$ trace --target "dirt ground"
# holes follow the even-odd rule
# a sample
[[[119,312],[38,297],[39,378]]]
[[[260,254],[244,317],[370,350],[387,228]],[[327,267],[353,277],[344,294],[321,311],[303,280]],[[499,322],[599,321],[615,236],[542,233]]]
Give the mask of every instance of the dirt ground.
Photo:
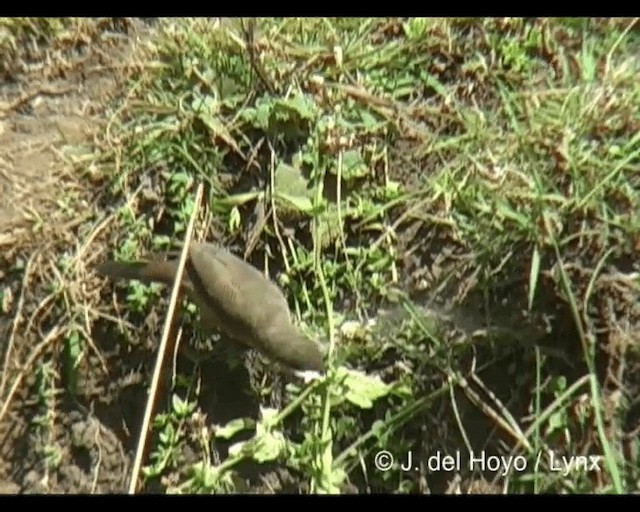
[[[82,283],[89,261],[97,256],[90,242],[97,237],[101,248],[109,243],[105,218],[95,218],[96,210],[88,207],[102,197],[104,181],[84,164],[82,150],[90,154],[98,133],[103,133],[112,113],[108,108],[128,91],[122,86],[125,76],[137,73],[136,51],[152,36],[153,22],[130,20],[128,24],[94,34],[77,34],[64,51],[44,50],[31,62],[17,62],[10,78],[0,84],[0,180],[3,200],[0,204],[0,273],[2,308],[0,319],[3,367],[0,384],[0,422],[0,493],[127,493],[134,457],[156,353],[153,343],[135,348],[119,346],[113,319],[88,319],[87,305],[72,306],[78,316],[69,318],[54,305],[61,295],[78,304],[77,287],[85,287],[81,296],[99,294],[102,304],[114,299],[95,277]],[[200,365],[200,371],[209,377],[201,393],[203,409],[209,420],[223,423],[239,416],[257,416],[258,405],[249,388],[254,377],[243,367],[233,370],[213,359]],[[75,332],[62,326],[76,324],[82,338],[92,344],[78,371],[81,381],[74,384],[75,395],[58,383],[71,384],[57,372]],[[262,472],[252,492],[296,491],[298,483],[276,466],[272,471]],[[53,268],[56,260],[67,255],[72,259],[73,273],[63,277]],[[156,333],[162,318],[142,318],[142,335]],[[183,454],[186,461],[195,460],[196,452]],[[62,288],[52,292],[54,281]]]
[[[134,23],[124,31],[114,30],[109,35],[95,36],[78,34],[69,51],[43,50],[47,57],[39,61],[15,63],[19,71],[0,85],[0,233],[3,261],[1,271],[3,310],[0,325],[3,340],[9,340],[3,351],[7,370],[2,376],[2,395],[11,397],[2,404],[0,416],[0,493],[54,493],[121,492],[125,490],[129,460],[121,433],[123,423],[120,407],[115,404],[101,412],[108,420],[98,418],[95,411],[87,411],[77,402],[56,395],[50,396],[49,407],[44,411],[32,399],[33,379],[44,359],[35,356],[57,351],[55,336],[32,332],[34,316],[21,306],[29,302],[28,271],[21,282],[10,270],[24,258],[32,257],[30,269],[47,263],[47,252],[65,241],[64,233],[77,227],[82,207],[75,199],[91,195],[90,182],[81,183],[73,174],[79,168],[67,151],[69,147],[92,141],[95,132],[103,128],[106,116],[105,106],[122,92],[119,81],[138,45],[149,34],[149,27]],[[53,431],[31,428],[40,421],[54,426]],[[39,338],[45,343],[25,348],[24,343]],[[107,391],[93,389],[93,394]],[[107,403],[112,397],[104,396]]]

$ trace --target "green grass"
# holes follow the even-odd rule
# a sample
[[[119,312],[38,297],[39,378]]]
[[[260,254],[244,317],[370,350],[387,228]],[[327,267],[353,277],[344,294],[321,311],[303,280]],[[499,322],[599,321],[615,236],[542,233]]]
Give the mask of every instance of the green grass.
[[[260,416],[213,425],[203,414],[191,379],[177,379],[170,408],[157,416],[154,427],[158,435],[144,470],[146,482],[159,482],[165,492],[245,492],[247,460],[259,468],[285,467],[305,492],[443,492],[452,488],[455,472],[428,471],[429,456],[460,452],[464,467],[469,453],[519,458],[525,469],[499,473],[461,471],[461,491],[487,486],[495,493],[626,493],[639,491],[638,425],[638,338],[640,285],[636,255],[640,244],[640,106],[638,25],[632,19],[309,19],[257,19],[254,26],[235,20],[217,24],[211,19],[160,20],[139,69],[130,72],[127,92],[114,110],[93,167],[109,185],[99,204],[117,211],[117,228],[111,241],[119,258],[134,258],[151,249],[163,249],[184,236],[198,183],[205,183],[209,225],[204,236],[243,249],[253,247],[252,261],[277,276],[299,324],[330,346],[332,369],[324,382],[284,386],[268,367],[256,362],[253,390],[261,404]],[[131,282],[123,307],[133,321],[158,306],[158,292]],[[557,457],[602,456],[599,472],[554,467],[550,452]],[[417,470],[377,469],[374,460],[381,449],[403,462],[410,450]],[[197,461],[185,461],[183,447],[197,445]],[[220,460],[212,456],[211,446],[231,445]],[[248,48],[245,28],[252,34],[253,48]]]
[[[297,388],[285,397],[305,412],[293,427],[285,421],[292,408],[267,413],[255,426],[255,439],[216,465],[205,457],[173,491],[234,490],[232,473],[239,459],[276,460],[290,467],[313,492],[338,492],[349,479],[361,490],[419,491],[421,479],[395,468],[383,473],[372,465],[375,450],[385,449],[399,457],[408,449],[426,458],[431,451],[471,448],[526,457],[527,469],[497,480],[509,492],[626,492],[635,488],[633,464],[622,452],[623,406],[613,416],[602,386],[611,385],[598,365],[597,347],[611,342],[594,330],[598,317],[591,304],[608,294],[598,277],[622,267],[640,233],[637,220],[639,173],[637,32],[631,21],[426,19],[418,20],[264,19],[256,21],[253,64],[237,22],[215,28],[208,19],[162,22],[153,58],[164,64],[157,73],[141,75],[111,129],[118,141],[119,167],[111,170],[114,198],[148,180],[160,191],[166,210],[158,226],[145,221],[121,240],[147,246],[158,235],[182,236],[193,204],[189,200],[198,181],[207,184],[208,203],[227,239],[248,243],[246,227],[256,206],[272,212],[259,235],[261,245],[270,247],[292,306],[302,321],[330,339],[336,369],[325,382],[307,393]],[[552,309],[537,299],[541,287],[570,307],[556,322],[574,322],[576,338],[553,340],[574,364],[573,372],[550,361],[540,347],[526,349],[536,357],[517,375],[526,358],[517,352],[527,335],[515,328],[503,335],[497,350],[478,349],[484,373],[504,382],[494,388],[495,400],[471,392],[493,426],[482,440],[464,423],[474,416],[466,403],[463,415],[456,405],[470,381],[468,359],[474,341],[466,330],[455,339],[439,320],[422,328],[419,313],[355,341],[338,334],[341,322],[375,312],[375,306],[410,284],[402,269],[404,249],[424,245],[422,268],[441,268],[441,276],[429,276],[428,291],[457,304],[474,295],[485,311],[515,296],[509,316],[551,314]],[[604,454],[601,473],[554,471],[547,458],[533,470],[538,453],[566,455]],[[157,451],[153,475],[181,466]],[[340,376],[346,366],[361,369],[345,388]],[[441,440],[431,417],[457,432]],[[164,436],[178,446],[180,428]],[[586,374],[588,379],[575,389],[570,384]],[[487,346],[496,348],[496,335],[489,333]],[[418,226],[415,236],[405,235],[409,224]],[[296,237],[285,239],[282,231],[294,228]],[[260,178],[248,185],[248,172]]]

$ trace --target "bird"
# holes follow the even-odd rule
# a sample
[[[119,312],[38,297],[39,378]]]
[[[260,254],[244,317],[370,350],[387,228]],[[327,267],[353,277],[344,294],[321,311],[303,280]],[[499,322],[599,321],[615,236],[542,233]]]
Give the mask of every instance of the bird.
[[[287,300],[279,287],[256,268],[223,247],[216,244],[205,242],[190,242],[187,257],[180,285],[181,289],[200,310],[201,324],[206,331],[221,331],[242,347],[256,350],[296,373],[315,372],[321,374],[325,372],[324,354],[319,344],[302,333],[293,323]],[[136,280],[147,284],[153,282],[171,286],[175,280],[180,260],[170,253],[168,258],[160,258],[156,255],[137,261],[120,261],[108,260],[93,267],[97,274],[115,280]]]

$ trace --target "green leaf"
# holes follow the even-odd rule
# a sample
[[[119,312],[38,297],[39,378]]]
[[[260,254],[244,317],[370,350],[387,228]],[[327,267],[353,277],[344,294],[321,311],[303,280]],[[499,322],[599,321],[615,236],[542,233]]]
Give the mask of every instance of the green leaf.
[[[256,440],[252,456],[255,461],[262,463],[275,460],[284,453],[286,448],[286,442],[282,433],[280,432],[270,432],[264,434]]]
[[[346,389],[344,394],[344,398],[353,404],[363,409],[368,409],[372,407],[374,402],[383,397],[388,395],[393,387],[385,383],[378,376],[372,376],[353,370],[341,368],[338,371],[338,378]]]
[[[259,463],[262,463],[275,460],[285,452],[286,448],[286,441],[282,433],[278,431],[274,432],[264,431],[248,441],[241,441],[234,444],[229,448],[229,456],[238,457],[242,455],[249,456]]]
[[[200,461],[192,465],[191,470],[192,474],[200,480],[203,486],[207,488],[214,488],[217,484],[220,477],[220,471],[216,467],[206,463],[204,461]]]
[[[530,311],[532,308],[533,302],[535,295],[536,288],[539,275],[540,263],[540,254],[536,245],[533,252],[530,273],[529,282],[528,307]]]
[[[222,198],[216,199],[214,204],[214,208],[223,207],[230,207],[239,206],[251,201],[258,199],[262,197],[263,193],[258,191],[252,191],[254,192],[249,192],[232,195]]]
[[[413,40],[418,39],[424,35],[429,25],[429,18],[419,17],[411,18],[406,22],[402,24],[403,29],[408,39]]]
[[[195,404],[187,401],[182,400],[178,395],[174,394],[172,397],[172,406],[174,411],[178,417],[183,418],[187,417],[195,408]]]
[[[239,210],[237,206],[233,206],[231,210],[229,217],[229,221],[228,223],[230,232],[235,233],[241,225],[241,215]]]
[[[498,200],[497,205],[498,211],[504,218],[509,219],[517,223],[522,227],[525,228],[529,227],[530,220],[527,216],[523,215],[516,211],[505,201]]]
[[[557,412],[552,414],[549,418],[548,427],[548,434],[555,432],[559,429],[563,428],[566,422],[566,417],[563,411]]]
[[[345,180],[353,179],[365,176],[368,174],[369,170],[359,150],[348,150],[343,155],[343,176]]]
[[[360,121],[365,129],[373,130],[375,128],[381,127],[384,123],[380,121],[369,112],[365,110],[361,110],[359,113]]]
[[[74,330],[68,334],[65,341],[66,363],[66,367],[67,387],[71,393],[77,393],[78,371],[78,367],[80,363],[82,351],[82,340],[78,331]]]
[[[315,104],[305,96],[301,94],[297,94],[291,98],[284,100],[280,100],[278,104],[294,111],[303,119],[311,120],[315,119],[316,113]]]
[[[257,435],[260,436],[265,432],[269,431],[273,424],[273,421],[276,419],[279,412],[277,408],[264,407],[260,407],[260,415],[261,419],[257,426]]]
[[[162,444],[171,444],[175,437],[175,431],[172,424],[167,424],[165,428],[162,432],[159,433],[159,438]]]
[[[338,213],[338,208],[336,204],[332,203],[325,203],[323,208],[318,214],[317,209],[314,221],[317,224],[313,231],[314,238],[317,236],[316,242],[320,247],[325,248],[338,239],[344,227],[344,220],[347,214],[343,212],[342,218]]]
[[[311,200],[307,197],[291,195],[286,193],[278,192],[277,195],[278,198],[285,201],[295,208],[297,211],[309,214],[313,213],[313,204]]]
[[[386,199],[392,199],[398,197],[401,193],[402,184],[399,181],[389,180],[385,186],[385,195]]]
[[[274,179],[276,191],[275,195],[284,210],[288,211],[292,210],[299,213],[312,214],[314,210],[313,195],[313,191],[310,189],[308,180],[304,177],[300,168],[282,162],[278,164],[274,174]]]
[[[240,117],[245,121],[257,129],[267,130],[269,125],[269,121],[272,104],[260,103],[254,108],[248,108],[243,110]]]
[[[342,486],[347,480],[347,475],[346,471],[342,468],[338,467],[339,468],[333,467],[330,476],[332,486],[335,491],[339,493]]]
[[[246,449],[245,447],[248,445],[248,441],[242,441],[235,443],[229,447],[228,452],[229,456],[232,457],[237,457],[241,455]]]
[[[300,196],[313,197],[312,192],[310,189],[308,180],[304,177],[300,168],[281,162],[277,166],[274,173],[275,188],[278,192],[293,195]]]
[[[215,437],[223,439],[229,439],[241,431],[250,429],[254,427],[256,423],[252,420],[247,418],[238,418],[232,420],[222,427],[218,427],[215,431]]]

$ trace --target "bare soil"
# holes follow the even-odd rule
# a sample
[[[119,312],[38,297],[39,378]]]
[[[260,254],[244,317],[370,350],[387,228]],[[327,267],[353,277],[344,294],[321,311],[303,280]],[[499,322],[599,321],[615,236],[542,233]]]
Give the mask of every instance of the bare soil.
[[[82,204],[76,203],[79,197],[91,197],[91,182],[80,177],[78,162],[74,165],[67,151],[92,142],[94,134],[104,127],[107,105],[123,91],[120,85],[122,74],[148,28],[134,22],[123,31],[118,29],[95,34],[81,34],[63,51],[43,48],[40,60],[15,62],[15,72],[0,85],[0,245],[3,254],[0,269],[3,303],[0,325],[3,343],[2,405],[0,416],[0,493],[54,493],[121,492],[125,490],[129,455],[124,445],[122,408],[127,409],[126,395],[121,406],[104,407],[99,411],[88,410],[80,403],[84,400],[67,399],[62,391],[50,397],[46,411],[34,391],[47,361],[46,354],[58,352],[57,340],[40,325],[34,330],[34,313],[42,304],[36,299],[44,297],[41,279],[44,268],[66,243],[65,231],[71,232],[82,222]],[[103,393],[104,403],[120,401],[103,390],[87,386],[87,394]],[[43,422],[53,429],[37,428]],[[30,260],[24,275],[20,270]],[[48,334],[52,343],[46,344]]]
[[[0,330],[2,367],[0,381],[0,493],[93,494],[127,492],[131,470],[156,355],[156,340],[162,321],[155,312],[126,327],[105,316],[117,301],[111,290],[85,269],[109,251],[112,215],[105,200],[103,175],[91,167],[91,153],[104,133],[118,99],[127,93],[123,80],[138,70],[137,50],[152,34],[154,24],[132,19],[127,26],[108,29],[100,25],[96,33],[84,34],[63,50],[43,49],[35,60],[15,63],[14,72],[0,84],[0,181],[3,199],[0,203],[0,289],[2,304]],[[241,365],[234,370],[214,358],[199,366],[204,377],[199,397],[206,422],[223,423],[237,417],[258,417],[258,403],[251,389],[256,378]],[[254,492],[296,491],[300,487],[288,472],[275,467],[259,475],[250,467],[243,473],[258,478],[250,488]],[[78,333],[84,344],[86,357],[80,362],[78,382],[70,383],[64,365],[70,340]],[[137,332],[134,338],[151,340],[143,346],[131,347],[119,343],[128,330]],[[72,269],[63,276],[56,268],[62,258],[69,257]],[[213,457],[224,457],[225,446],[215,446]],[[168,405],[167,394],[161,392],[159,409]],[[197,458],[196,451],[182,454],[185,462]],[[150,485],[146,492],[156,492],[163,483]],[[190,369],[194,365],[181,359],[177,363]],[[277,392],[269,400],[279,407]],[[105,311],[93,309],[98,302]]]

